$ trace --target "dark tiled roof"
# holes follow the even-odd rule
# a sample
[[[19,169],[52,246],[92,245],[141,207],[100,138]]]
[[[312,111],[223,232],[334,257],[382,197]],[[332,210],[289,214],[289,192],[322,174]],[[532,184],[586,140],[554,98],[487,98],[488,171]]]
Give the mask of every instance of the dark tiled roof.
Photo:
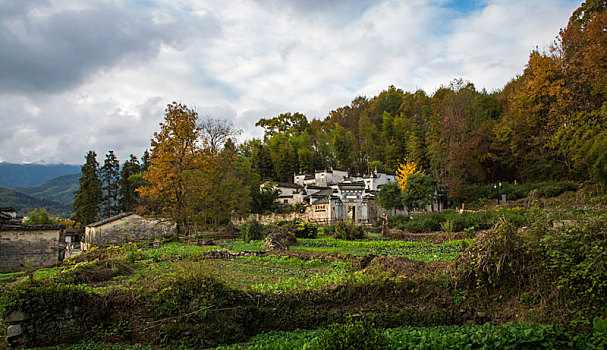
[[[16,210],[12,207],[0,207],[0,212],[16,212]]]
[[[363,189],[364,187],[364,183],[362,182],[356,182],[352,183],[341,183],[337,184],[338,187],[343,189],[344,188]]]
[[[30,225],[10,224],[0,224],[0,231],[25,231],[48,230],[61,230],[65,229],[65,225]]]
[[[91,224],[87,225],[87,227],[96,227],[115,221],[131,215],[135,213],[133,212],[124,212],[126,213],[121,213],[111,217],[101,220]]]
[[[277,182],[276,185],[276,187],[291,188],[299,189],[304,187],[302,186],[294,183],[282,182]]]
[[[388,171],[384,171],[378,170],[377,173],[383,173],[383,174],[396,176],[396,173],[394,172]]]
[[[313,189],[322,190],[329,189],[329,187],[319,186],[311,185],[306,186],[307,189]]]
[[[328,204],[329,202],[329,198],[325,196],[326,197],[323,197],[312,203],[312,205],[319,204]]]

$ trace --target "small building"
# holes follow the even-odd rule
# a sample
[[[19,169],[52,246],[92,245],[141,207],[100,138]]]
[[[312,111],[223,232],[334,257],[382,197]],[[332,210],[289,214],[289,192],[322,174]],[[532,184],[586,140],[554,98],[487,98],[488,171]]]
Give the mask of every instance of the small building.
[[[62,240],[65,227],[64,225],[32,225],[10,224],[0,224],[0,269],[4,270],[9,269],[26,266],[29,258],[34,266],[41,266],[55,263],[62,260],[64,256],[64,244]]]
[[[176,225],[168,220],[145,218],[132,212],[126,212],[94,223],[86,226],[85,233],[85,240],[81,245],[83,250],[87,250],[94,246],[109,244],[119,244],[132,241],[139,241],[154,238],[158,236],[166,236],[175,234],[176,230]]]
[[[280,194],[278,195],[277,200],[282,204],[292,205],[298,203],[302,202],[305,194],[304,187],[295,183],[277,182],[275,188],[279,190]],[[263,183],[262,187],[266,185],[268,183]]]
[[[21,223],[23,218],[17,215],[17,211],[12,207],[0,207],[0,223],[22,224]]]
[[[365,185],[365,189],[369,191],[378,191],[380,186],[384,185],[391,182],[398,182],[397,178],[396,173],[392,172],[375,170],[372,174],[362,177]]]
[[[344,170],[332,168],[328,170],[320,170],[316,171],[314,175],[315,177],[315,181],[314,185],[319,186],[326,187],[332,185],[337,184],[343,181],[348,175],[348,171]]]

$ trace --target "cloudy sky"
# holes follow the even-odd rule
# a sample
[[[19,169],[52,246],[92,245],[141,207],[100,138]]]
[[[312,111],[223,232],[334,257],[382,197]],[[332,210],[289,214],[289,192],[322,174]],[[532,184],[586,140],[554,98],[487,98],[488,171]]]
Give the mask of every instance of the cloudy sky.
[[[195,108],[200,114],[229,120],[244,131],[243,138],[260,137],[263,130],[254,127],[256,120],[285,112],[302,112],[310,118],[324,118],[330,110],[346,105],[358,95],[372,97],[391,85],[410,91],[421,88],[430,94],[455,78],[462,77],[489,91],[498,89],[522,71],[532,48],[546,48],[582,1],[562,0],[250,0],[110,0],[106,1],[44,0],[0,0],[0,161],[19,163],[32,162],[82,164],[87,150],[96,150],[99,161],[112,148],[123,161],[131,152],[140,156],[162,119],[165,106],[174,100]]]

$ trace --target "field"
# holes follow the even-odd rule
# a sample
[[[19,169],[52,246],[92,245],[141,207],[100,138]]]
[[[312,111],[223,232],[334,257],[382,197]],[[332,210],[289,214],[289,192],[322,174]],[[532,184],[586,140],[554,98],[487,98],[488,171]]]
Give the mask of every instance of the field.
[[[217,240],[214,245],[200,245],[191,237],[173,237],[154,249],[150,241],[99,248],[52,266],[0,275],[0,310],[2,317],[17,309],[35,316],[38,328],[72,322],[69,331],[40,333],[35,344],[53,348],[92,349],[151,348],[292,349],[384,348],[388,349],[473,348],[604,348],[607,292],[607,246],[605,201],[601,198],[564,195],[547,204],[548,208],[513,209],[468,214],[464,217],[452,212],[408,218],[402,224],[418,227],[451,220],[469,223],[492,219],[492,227],[468,227],[458,232],[422,232],[389,230],[384,237],[367,231],[364,238],[348,240],[338,238],[321,228],[316,238],[301,238],[287,251],[265,251],[262,240]]]

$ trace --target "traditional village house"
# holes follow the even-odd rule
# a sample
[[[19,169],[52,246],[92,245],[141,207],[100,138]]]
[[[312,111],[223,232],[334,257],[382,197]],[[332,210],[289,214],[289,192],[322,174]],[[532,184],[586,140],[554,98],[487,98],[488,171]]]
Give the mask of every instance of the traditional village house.
[[[17,215],[17,211],[12,207],[0,207],[0,223],[4,223],[21,224],[23,218]]]
[[[378,191],[381,186],[388,183],[393,182],[397,182],[397,177],[395,172],[381,171],[375,170],[372,174],[363,177],[364,184],[366,189],[372,191]]]
[[[131,212],[126,212],[94,223],[86,226],[84,243],[81,244],[83,250],[87,250],[94,246],[106,244],[117,244],[132,241],[137,241],[155,238],[155,237],[173,235],[176,231],[176,225],[168,221],[143,217]]]
[[[277,182],[274,187],[280,191],[280,193],[277,199],[281,204],[291,205],[303,202],[305,194],[305,187],[295,183]],[[265,182],[260,186],[263,187],[271,183],[269,182]]]
[[[63,260],[65,247],[63,240],[64,225],[26,225],[7,223],[0,223],[0,270],[9,269],[26,265],[28,258],[34,266],[41,266],[51,264]]]

